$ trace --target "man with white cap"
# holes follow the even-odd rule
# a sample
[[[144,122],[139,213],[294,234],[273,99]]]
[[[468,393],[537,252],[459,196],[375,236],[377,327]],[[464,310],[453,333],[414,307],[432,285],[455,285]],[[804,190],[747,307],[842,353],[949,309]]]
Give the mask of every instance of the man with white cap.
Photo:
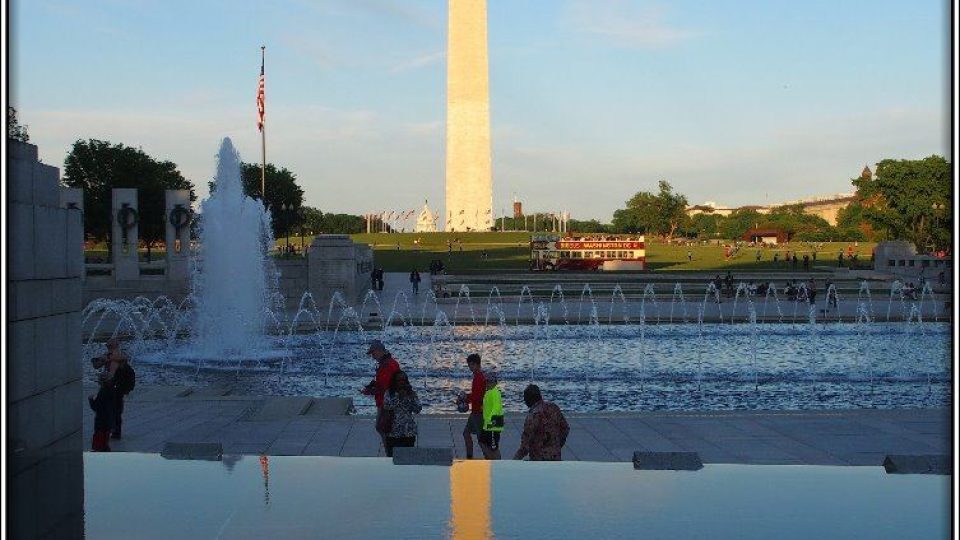
[[[392,427],[385,424],[383,404],[385,393],[389,390],[393,374],[401,369],[399,364],[392,356],[381,341],[375,339],[370,342],[367,353],[377,362],[377,366],[374,379],[359,391],[363,394],[374,396],[377,412],[376,428],[386,449],[386,437]]]

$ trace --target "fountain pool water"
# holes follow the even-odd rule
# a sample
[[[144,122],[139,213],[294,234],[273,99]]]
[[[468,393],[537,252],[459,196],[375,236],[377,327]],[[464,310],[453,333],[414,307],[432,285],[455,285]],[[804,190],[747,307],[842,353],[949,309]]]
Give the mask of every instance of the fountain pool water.
[[[451,412],[450,395],[470,383],[464,360],[469,352],[481,352],[485,366],[499,370],[507,410],[524,410],[519,394],[530,381],[542,385],[549,398],[571,411],[615,410],[786,409],[875,408],[948,406],[950,402],[949,324],[913,321],[908,323],[871,322],[864,316],[859,323],[839,323],[814,320],[795,324],[758,324],[754,308],[747,323],[710,323],[678,324],[601,324],[594,311],[589,325],[549,324],[540,303],[535,325],[508,325],[503,313],[492,306],[487,326],[452,325],[444,311],[438,309],[432,326],[363,327],[354,308],[348,306],[333,315],[330,328],[263,338],[290,359],[281,370],[264,365],[259,369],[198,369],[194,362],[169,360],[167,340],[145,338],[126,344],[138,367],[138,380],[145,384],[205,385],[215,383],[233,385],[236,393],[353,397],[361,413],[373,406],[356,393],[370,379],[374,366],[364,354],[369,339],[383,339],[412,379],[428,412]]]
[[[84,309],[81,325],[86,340],[82,365],[89,370],[89,358],[103,350],[103,337],[124,336],[142,383],[201,385],[215,382],[233,385],[238,393],[354,397],[361,411],[373,405],[357,396],[357,390],[369,381],[374,365],[363,353],[370,338],[384,340],[411,376],[429,413],[449,411],[451,392],[470,383],[464,360],[468,352],[481,352],[486,366],[500,370],[507,410],[524,410],[519,394],[530,381],[541,384],[547,397],[570,411],[737,408],[782,409],[948,406],[950,399],[950,324],[935,322],[939,312],[931,287],[920,292],[920,304],[910,304],[899,281],[891,289],[884,323],[874,316],[869,287],[863,284],[854,307],[851,294],[845,307],[833,287],[816,304],[808,303],[804,283],[795,297],[781,299],[772,285],[761,299],[748,286],[740,285],[727,303],[712,282],[686,299],[680,283],[670,285],[668,298],[651,283],[631,294],[617,283],[607,295],[601,283],[576,285],[579,294],[566,295],[558,283],[541,296],[527,284],[511,296],[496,288],[474,294],[463,284],[454,298],[442,300],[429,291],[420,303],[401,292],[390,300],[370,291],[353,305],[337,292],[326,306],[320,306],[305,292],[295,312],[284,312],[277,290],[277,274],[266,252],[272,244],[270,216],[262,204],[243,195],[238,156],[228,138],[221,145],[214,194],[202,204],[200,247],[194,258],[193,292],[179,304],[166,299],[96,300]],[[674,316],[686,322],[688,304],[697,324],[673,324]],[[766,313],[771,295],[776,313]],[[900,311],[905,322],[889,322]],[[836,317],[826,315],[833,300]],[[793,312],[780,306],[793,301]]]

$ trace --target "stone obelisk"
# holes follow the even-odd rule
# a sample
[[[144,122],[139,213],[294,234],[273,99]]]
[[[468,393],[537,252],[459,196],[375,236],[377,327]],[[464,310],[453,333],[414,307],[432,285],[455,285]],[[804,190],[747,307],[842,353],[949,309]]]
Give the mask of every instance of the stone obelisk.
[[[446,231],[487,231],[493,226],[492,203],[491,146],[490,132],[486,0],[448,0],[447,107],[446,146]]]

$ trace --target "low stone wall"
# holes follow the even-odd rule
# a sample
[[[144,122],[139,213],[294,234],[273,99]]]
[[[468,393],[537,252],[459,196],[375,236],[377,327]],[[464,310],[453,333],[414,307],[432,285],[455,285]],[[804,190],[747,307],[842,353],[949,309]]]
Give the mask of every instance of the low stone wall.
[[[335,290],[339,290],[349,303],[353,303],[368,290],[370,282],[370,275],[373,265],[373,251],[369,246],[354,243],[347,235],[324,235],[317,238],[305,258],[273,259],[279,274],[278,284],[280,293],[284,296],[286,310],[296,309],[304,293],[312,292],[319,306],[327,304]],[[190,279],[172,280],[163,275],[143,276],[136,280],[116,280],[112,275],[88,275],[82,285],[82,305],[86,306],[90,302],[99,298],[131,300],[139,296],[153,299],[165,295],[175,303],[182,301],[191,291]]]
[[[335,291],[340,291],[347,302],[352,303],[359,299],[369,287],[373,261],[372,249],[368,246],[354,243],[347,235],[322,235],[315,238],[308,253],[308,275],[309,289],[319,306],[327,305]]]
[[[918,278],[922,272],[925,279],[937,281],[940,271],[948,275],[952,273],[952,259],[936,257],[917,253],[915,247],[912,243],[904,241],[888,241],[879,243],[875,250],[874,271],[907,277]]]
[[[280,293],[285,297],[285,306],[287,310],[296,309],[303,294],[309,290],[308,269],[308,262],[307,258],[296,258],[294,259],[279,259],[275,261],[276,267],[280,274],[279,281],[279,285]]]

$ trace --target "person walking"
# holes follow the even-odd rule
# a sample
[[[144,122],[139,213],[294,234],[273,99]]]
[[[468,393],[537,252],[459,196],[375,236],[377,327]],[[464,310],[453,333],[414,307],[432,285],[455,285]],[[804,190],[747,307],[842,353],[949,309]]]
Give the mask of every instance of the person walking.
[[[419,272],[415,269],[413,269],[410,274],[409,279],[412,285],[413,294],[418,295],[419,286],[421,279]]]
[[[498,387],[498,377],[495,372],[485,373],[485,384],[486,388],[483,399],[483,423],[480,435],[478,438],[481,449],[488,460],[501,460],[501,453],[499,447],[501,434],[504,428],[504,420],[501,391]]]
[[[115,393],[109,372],[105,371],[98,373],[99,390],[96,396],[88,396],[89,405],[95,414],[94,421],[94,430],[91,449],[95,452],[110,452],[109,440],[111,431],[114,425]]]
[[[112,415],[111,438],[116,439],[122,439],[122,416],[124,408],[124,397],[135,388],[135,372],[129,364],[129,356],[121,350],[119,340],[113,337],[107,341],[107,353],[100,357],[94,358],[91,362],[95,369],[103,369],[108,376],[113,390],[111,401],[114,408]]]
[[[361,394],[374,396],[377,413],[375,426],[377,431],[380,435],[385,448],[387,444],[386,438],[389,431],[383,412],[384,397],[391,384],[394,373],[401,370],[399,364],[380,340],[372,340],[368,348],[367,352],[377,363],[374,379],[360,390]]]
[[[481,358],[479,354],[473,353],[467,356],[467,366],[473,375],[470,392],[463,397],[469,405],[469,414],[463,433],[466,459],[473,459],[473,436],[477,436],[478,442],[483,426],[483,403],[486,386],[485,376],[481,369]]]
[[[391,381],[390,388],[385,395],[383,404],[384,414],[389,417],[390,425],[385,438],[385,450],[387,457],[393,457],[393,449],[397,447],[414,447],[417,435],[417,424],[413,415],[422,412],[422,407],[417,395],[409,381],[408,377],[403,370],[394,371]]]
[[[553,403],[543,400],[539,386],[530,383],[524,391],[523,399],[529,410],[524,424],[520,446],[514,456],[514,460],[521,460],[525,457],[529,456],[530,461],[562,461],[561,451],[569,433],[569,426],[558,406]]]

